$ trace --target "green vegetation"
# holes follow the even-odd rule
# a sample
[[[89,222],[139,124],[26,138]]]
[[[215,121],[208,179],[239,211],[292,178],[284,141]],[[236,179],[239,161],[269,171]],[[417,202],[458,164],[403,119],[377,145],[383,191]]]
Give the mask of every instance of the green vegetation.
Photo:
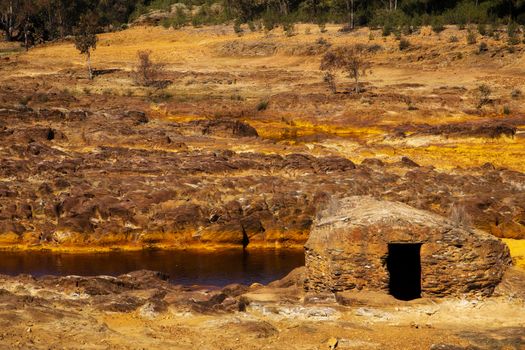
[[[509,44],[514,45],[520,42],[518,25],[525,24],[525,2],[516,0],[366,0],[188,0],[1,0],[0,5],[0,29],[7,40],[24,42],[27,47],[40,42],[62,38],[73,34],[82,16],[95,18],[97,33],[125,28],[127,24],[153,11],[164,11],[165,18],[160,20],[160,24],[167,28],[171,27],[178,28],[185,25],[200,26],[210,24],[232,23],[236,19],[239,24],[248,23],[250,30],[256,29],[255,23],[261,23],[267,32],[281,25],[289,37],[294,34],[294,23],[306,22],[318,24],[321,33],[325,30],[325,23],[330,22],[345,24],[343,32],[351,31],[357,26],[369,26],[382,29],[384,36],[401,33],[406,35],[418,30],[420,26],[431,25],[434,32],[439,33],[445,29],[445,25],[454,24],[462,28],[478,24],[479,35],[494,35],[494,28],[501,25],[508,25]]]

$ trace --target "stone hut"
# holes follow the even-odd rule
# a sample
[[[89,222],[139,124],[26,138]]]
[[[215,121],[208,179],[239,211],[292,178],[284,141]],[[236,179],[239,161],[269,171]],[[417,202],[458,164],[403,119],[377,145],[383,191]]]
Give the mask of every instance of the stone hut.
[[[437,297],[465,295],[469,294],[487,296],[491,295],[508,267],[512,264],[508,247],[498,239],[484,232],[459,225],[441,216],[400,203],[381,201],[368,197],[350,197],[333,204],[315,224],[305,246],[307,275],[305,285],[306,291],[323,292],[333,292],[357,289],[366,289],[386,292],[401,300],[409,300],[421,297]]]

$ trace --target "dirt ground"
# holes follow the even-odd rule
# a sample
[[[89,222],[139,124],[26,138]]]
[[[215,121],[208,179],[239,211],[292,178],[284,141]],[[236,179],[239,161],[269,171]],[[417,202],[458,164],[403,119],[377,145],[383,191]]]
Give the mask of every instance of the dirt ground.
[[[400,303],[386,294],[369,292],[347,292],[338,295],[336,303],[333,295],[317,296],[305,295],[297,282],[299,270],[282,280],[266,286],[229,286],[220,291],[201,287],[182,287],[170,285],[148,272],[137,272],[116,278],[44,277],[37,280],[25,277],[2,277],[0,295],[1,349],[186,349],[190,348],[211,349],[447,349],[525,349],[525,335],[523,287],[524,274],[513,271],[513,278],[506,278],[512,291],[502,289],[497,296],[487,299],[424,299]]]

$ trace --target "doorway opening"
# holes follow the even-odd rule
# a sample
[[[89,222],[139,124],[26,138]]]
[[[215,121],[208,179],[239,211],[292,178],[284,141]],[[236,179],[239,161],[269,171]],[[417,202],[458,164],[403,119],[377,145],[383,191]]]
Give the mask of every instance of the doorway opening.
[[[389,274],[389,293],[397,299],[406,301],[416,299],[421,297],[421,260],[420,253],[422,244],[409,244],[402,243],[398,244],[388,244],[388,250],[387,267]]]

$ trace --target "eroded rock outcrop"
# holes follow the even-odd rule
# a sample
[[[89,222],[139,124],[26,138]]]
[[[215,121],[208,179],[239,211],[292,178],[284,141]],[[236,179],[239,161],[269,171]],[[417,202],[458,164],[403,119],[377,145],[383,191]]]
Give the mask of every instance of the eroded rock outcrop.
[[[444,172],[418,165],[408,158],[393,164],[370,158],[359,164],[341,156],[313,154],[301,148],[284,149],[257,135],[257,130],[243,122],[222,118],[182,122],[158,119],[139,111],[94,112],[79,109],[0,109],[0,245],[63,246],[106,247],[118,245],[150,246],[154,245],[187,246],[191,244],[219,244],[261,246],[301,246],[306,242],[316,212],[329,198],[368,195],[381,199],[398,201],[445,216],[455,203],[464,207],[474,226],[501,237],[525,238],[525,177],[523,173],[488,166]]]

